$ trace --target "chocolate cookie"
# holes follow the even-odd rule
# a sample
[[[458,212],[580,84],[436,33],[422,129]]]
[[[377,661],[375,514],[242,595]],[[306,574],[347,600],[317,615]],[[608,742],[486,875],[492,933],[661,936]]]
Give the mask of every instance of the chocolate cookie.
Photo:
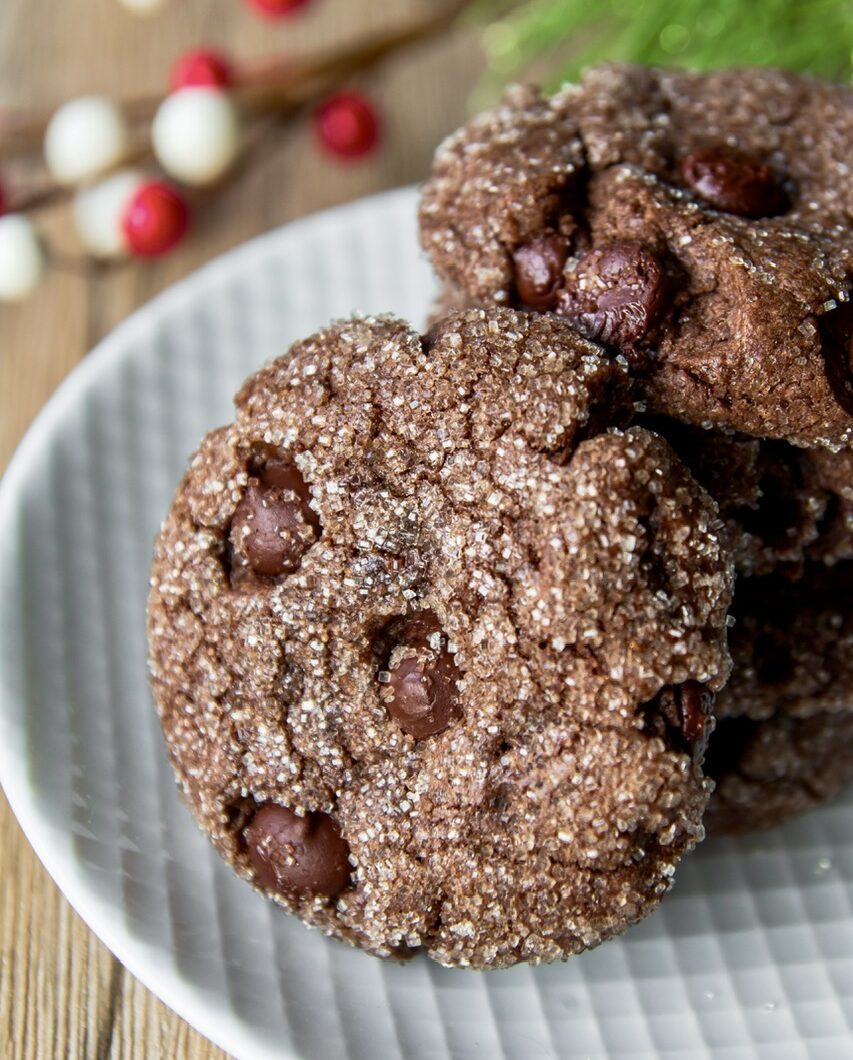
[[[826,497],[826,505],[818,526],[818,534],[808,551],[811,556],[832,563],[840,559],[853,560],[853,450],[847,450],[837,453],[813,449],[808,455],[807,462],[808,474],[814,476],[814,480]]]
[[[780,569],[788,579],[796,579],[808,560],[817,559],[829,564],[853,558],[853,450],[834,452],[824,449],[804,450],[779,440],[761,440],[744,435],[694,427],[663,416],[640,416],[636,422],[664,436],[700,483],[717,501],[728,532],[737,570],[744,575],[764,575]]]
[[[376,954],[393,957],[420,948],[444,964],[490,967],[549,960],[591,947],[647,914],[669,887],[679,859],[702,835],[707,792],[700,766],[710,696],[729,675],[724,623],[733,579],[714,504],[661,439],[642,429],[609,429],[622,404],[625,371],[555,318],[497,309],[452,315],[423,339],[397,319],[345,321],[300,344],[247,382],[237,398],[237,422],[208,436],[192,462],[157,542],[149,609],[152,682],[168,747],[181,785],[202,828],[237,872],[307,922]]]
[[[781,824],[836,794],[853,776],[853,562],[847,560],[830,569],[818,563],[807,564],[796,583],[781,575],[739,580],[733,606],[735,621],[729,640],[735,666],[730,682],[717,698],[715,713],[718,719],[703,767],[716,783],[705,822],[713,834],[739,834]]]
[[[623,355],[643,383],[650,408],[691,423],[833,449],[853,445],[853,310],[849,299],[853,282],[853,189],[848,170],[853,151],[853,89],[765,69],[700,74],[611,65],[588,71],[582,82],[547,101],[533,88],[513,88],[495,109],[480,116],[441,145],[424,191],[420,217],[423,244],[454,298],[466,297],[471,304],[521,305],[562,315],[580,332]]]
[[[719,722],[711,738],[703,769],[716,783],[704,820],[709,836],[741,835],[780,825],[822,804],[834,796],[853,779],[853,711],[816,713],[806,717],[795,717],[781,713],[759,721],[744,717],[733,717]]]
[[[818,563],[807,564],[799,580],[792,582],[782,574],[739,579],[732,607],[733,625],[729,639],[734,665],[732,679],[718,696],[714,710],[717,719],[745,716],[758,720],[781,714],[801,718],[827,711],[853,710],[853,562],[845,561],[830,568]]]

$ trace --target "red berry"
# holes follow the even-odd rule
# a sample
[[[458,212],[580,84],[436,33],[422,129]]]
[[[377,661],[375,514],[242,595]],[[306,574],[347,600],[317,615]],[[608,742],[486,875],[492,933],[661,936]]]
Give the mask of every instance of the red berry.
[[[310,0],[245,0],[247,5],[262,17],[269,19],[276,19],[290,16],[296,13],[307,4]]]
[[[355,92],[341,92],[330,97],[318,108],[314,115],[315,129],[320,142],[327,150],[341,158],[354,159],[367,155],[376,147],[380,136],[380,122],[375,108],[364,96]]]
[[[185,200],[169,185],[160,181],[151,181],[141,184],[125,211],[122,221],[122,229],[131,252],[137,256],[152,257],[167,253],[181,241],[188,230],[189,214]]]
[[[195,86],[211,86],[226,89],[234,86],[235,78],[232,62],[223,53],[210,49],[199,49],[184,53],[174,64],[171,72],[170,85],[172,91]]]

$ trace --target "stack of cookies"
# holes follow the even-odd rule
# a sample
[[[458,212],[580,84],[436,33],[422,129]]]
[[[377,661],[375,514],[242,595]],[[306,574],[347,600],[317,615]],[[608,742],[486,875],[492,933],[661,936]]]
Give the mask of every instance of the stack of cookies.
[[[391,316],[338,322],[254,375],[236,397],[236,422],[207,436],[184,478],[156,546],[149,611],[152,682],[168,747],[183,791],[203,830],[240,875],[310,924],[379,956],[403,958],[419,950],[447,965],[489,968],[570,956],[617,934],[652,910],[671,886],[680,858],[705,836],[772,826],[832,795],[853,773],[853,344],[853,92],[780,72],[736,71],[705,76],[629,67],[603,67],[552,99],[519,88],[440,147],[421,205],[422,242],[445,286],[441,307],[425,336]]]

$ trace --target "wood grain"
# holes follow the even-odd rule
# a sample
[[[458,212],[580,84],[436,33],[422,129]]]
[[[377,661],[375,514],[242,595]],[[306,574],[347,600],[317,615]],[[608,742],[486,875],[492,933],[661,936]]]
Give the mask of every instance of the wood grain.
[[[105,333],[158,291],[220,252],[299,215],[423,177],[436,142],[460,122],[478,66],[476,44],[466,32],[459,32],[395,59],[367,83],[381,101],[387,127],[385,147],[374,159],[356,166],[342,166],[321,156],[311,147],[307,128],[277,130],[264,145],[263,153],[211,200],[193,240],[179,254],[161,263],[86,274],[55,272],[31,302],[21,307],[0,307],[0,468],[4,468],[27,426],[63,377]],[[113,0],[58,3],[4,0],[0,4],[0,106],[43,107],[86,91],[131,96],[158,91],[179,51],[204,41],[246,58],[287,49],[327,48],[423,15],[440,0],[317,0],[306,16],[270,27],[249,17],[239,0],[174,0],[157,16],[144,20],[132,17]],[[0,796],[0,1055],[4,1060],[60,1058],[217,1058],[225,1055],[190,1028],[129,975],[75,915],[32,853],[4,799]],[[46,221],[50,233],[60,247],[71,247],[66,210],[60,209]],[[11,180],[23,180],[23,171],[12,171]]]

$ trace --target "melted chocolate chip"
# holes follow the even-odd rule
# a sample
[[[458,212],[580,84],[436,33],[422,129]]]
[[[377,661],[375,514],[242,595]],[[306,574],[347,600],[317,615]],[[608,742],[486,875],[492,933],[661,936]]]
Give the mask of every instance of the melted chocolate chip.
[[[259,882],[265,887],[285,895],[312,895],[323,894],[333,898],[349,884],[352,871],[348,858],[349,847],[336,822],[328,815],[320,812],[299,816],[289,809],[275,803],[266,803],[256,813],[245,831],[248,856]]]
[[[516,288],[520,299],[523,304],[537,310],[546,311],[554,308],[557,301],[557,292],[562,280],[563,270],[569,254],[569,242],[565,237],[556,233],[549,233],[517,249],[514,254]]]
[[[704,686],[693,680],[678,686],[663,688],[655,699],[644,705],[642,711],[646,730],[693,756],[694,760],[699,761],[704,754],[709,734],[707,722],[713,707],[714,697]]]
[[[457,672],[453,657],[447,649],[447,640],[434,613],[426,611],[416,613],[405,620],[396,632],[397,646],[411,650],[389,672],[389,686],[392,694],[388,701],[389,714],[405,732],[419,740],[443,732],[460,713],[456,680]]]
[[[687,744],[703,753],[707,742],[706,730],[708,718],[713,708],[714,696],[702,685],[694,681],[689,681],[676,688],[676,697],[680,710],[681,732]]]
[[[567,275],[565,289],[558,293],[556,312],[571,321],[574,327],[588,338],[617,348],[627,355],[633,367],[641,367],[645,358],[637,353],[636,346],[656,321],[665,306],[668,285],[665,270],[659,258],[640,242],[620,241],[589,252],[580,259],[575,270]]]
[[[293,464],[268,464],[257,476],[249,479],[247,489],[234,514],[230,534],[230,541],[235,558],[244,560],[256,575],[276,576],[296,571],[305,553],[320,535],[320,521],[309,504],[310,491],[298,469]]]
[[[790,206],[790,200],[771,168],[760,160],[744,153],[725,147],[717,147],[696,151],[685,157],[681,164],[681,177],[686,186],[715,209],[749,218],[769,217],[784,213]]]

